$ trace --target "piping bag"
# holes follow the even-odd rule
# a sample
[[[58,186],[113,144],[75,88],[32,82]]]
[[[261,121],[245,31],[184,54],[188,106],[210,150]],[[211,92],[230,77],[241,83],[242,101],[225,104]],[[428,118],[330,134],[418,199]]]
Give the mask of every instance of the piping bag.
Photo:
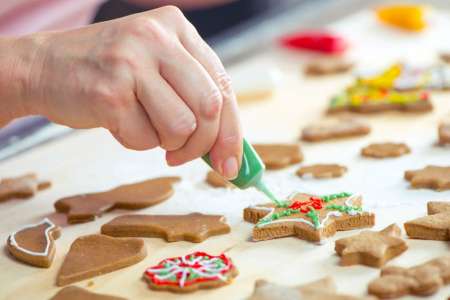
[[[243,142],[243,154],[241,167],[239,171],[238,176],[234,179],[229,181],[234,185],[240,189],[246,189],[250,187],[253,187],[264,194],[272,201],[277,204],[281,203],[280,202],[267,187],[264,182],[262,178],[265,170],[265,166],[261,159],[251,144],[244,139]],[[208,153],[201,158],[212,168],[212,165]]]

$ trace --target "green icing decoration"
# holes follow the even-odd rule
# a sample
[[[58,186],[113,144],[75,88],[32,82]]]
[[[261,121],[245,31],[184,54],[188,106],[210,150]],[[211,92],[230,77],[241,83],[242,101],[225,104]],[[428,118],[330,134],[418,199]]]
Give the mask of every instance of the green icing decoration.
[[[336,199],[349,197],[353,194],[345,192],[344,192],[340,193],[333,194],[325,195],[324,195],[320,197],[326,203]]]
[[[327,206],[326,205],[326,209],[331,210],[335,210],[344,213],[348,214],[349,213],[353,211],[358,211],[358,212],[362,211],[362,208],[360,207],[351,206],[341,205],[331,204]]]
[[[305,215],[311,219],[313,224],[316,229],[320,226],[319,217],[314,208],[310,208],[310,211]]]

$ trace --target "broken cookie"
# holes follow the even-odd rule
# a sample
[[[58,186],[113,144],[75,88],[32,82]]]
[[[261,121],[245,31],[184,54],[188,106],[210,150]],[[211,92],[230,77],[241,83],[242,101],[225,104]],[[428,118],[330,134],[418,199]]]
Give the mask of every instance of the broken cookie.
[[[36,174],[31,173],[19,177],[11,178],[7,178],[0,180],[0,202],[15,198],[29,198],[35,195],[39,191],[49,188],[52,184],[48,181],[42,181],[38,179]]]
[[[134,238],[115,238],[104,235],[96,234],[78,237],[72,244],[68,253],[65,258],[57,276],[57,285],[62,286],[115,271],[132,265],[138,263],[146,257],[146,249],[142,239]]]
[[[225,222],[225,217],[218,215],[206,215],[199,213],[192,213],[185,215],[126,215],[117,217],[108,223],[102,226],[101,230],[102,234],[117,237],[160,237],[169,242],[181,241],[182,240],[199,243],[212,236],[217,235],[225,234],[230,232],[230,227]]]
[[[410,153],[410,148],[406,144],[402,143],[374,143],[364,147],[361,151],[362,156],[374,158],[387,158],[398,157]]]
[[[427,262],[417,266],[409,268],[393,267],[386,267],[382,269],[380,277],[369,283],[368,290],[369,294],[374,295],[382,299],[388,299],[397,298],[408,295],[427,296],[434,294],[444,285],[450,282],[449,270],[450,268],[450,256],[445,256],[431,260]]]
[[[251,296],[246,300],[315,300],[373,300],[374,298],[370,296],[365,297],[361,297],[339,294],[337,293],[335,284],[332,278],[328,277],[306,284],[295,286],[288,286],[276,284],[263,280],[257,280],[255,283],[254,290]]]
[[[255,144],[253,146],[257,153],[259,154],[267,169],[281,169],[300,162],[303,161],[303,155],[299,145],[297,144]]]
[[[311,176],[318,179],[340,177],[347,172],[347,168],[344,166],[336,164],[317,164],[309,166],[304,166],[298,169],[296,173],[298,176],[303,177],[310,175]]]
[[[74,196],[61,199],[54,204],[56,210],[66,214],[69,223],[79,223],[92,221],[97,217],[110,210],[115,209],[126,209],[131,210],[140,209],[155,205],[166,200],[172,196],[174,192],[173,185],[181,179],[177,177],[162,177],[160,178],[152,179],[137,183],[121,186],[106,192],[94,193]]]
[[[375,267],[381,267],[388,261],[398,256],[408,249],[406,243],[401,237],[401,229],[395,224],[393,224],[380,231],[363,231],[355,236],[339,239],[335,242],[335,250],[341,258],[340,264],[344,266],[359,264]]]
[[[412,187],[417,188],[426,188],[433,189],[439,191],[450,189],[450,166],[446,167],[436,166],[431,165],[422,169],[406,171],[404,176],[406,180],[410,181]]]
[[[414,239],[433,240],[437,240],[450,241],[450,203],[442,201],[432,201],[427,203],[428,211],[428,216],[418,218],[404,223],[404,227],[409,237]]]
[[[363,211],[362,206],[362,197],[344,192],[342,193],[319,196],[301,193],[294,194],[287,201],[283,201],[276,204],[272,203],[263,205],[252,206],[244,209],[244,220],[256,224],[253,230],[253,241],[267,240],[290,236],[296,236],[301,239],[315,242],[319,242],[326,238],[333,236],[338,231],[344,231],[368,227],[373,227],[375,220],[374,214]]]
[[[329,119],[317,122],[306,127],[302,130],[302,134],[301,139],[305,141],[312,142],[318,142],[333,139],[339,139],[353,137],[362,136],[366,135],[370,133],[370,128],[367,123],[357,119],[349,117],[343,117],[341,118],[333,119]]]
[[[89,291],[79,287],[74,286],[70,286],[62,289],[49,300],[126,300],[125,298],[95,293]]]
[[[204,252],[195,252],[182,257],[177,257],[165,259],[155,266],[147,269],[144,274],[144,279],[147,281],[150,288],[156,290],[167,290],[172,292],[181,293],[193,292],[199,289],[204,289],[217,288],[231,283],[234,278],[239,274],[231,259],[224,254],[217,256],[210,255]]]
[[[214,187],[232,188],[235,186],[234,185],[223,177],[218,173],[215,171],[209,171],[207,174],[205,181],[210,185]]]
[[[55,253],[55,242],[53,241],[60,237],[60,229],[48,219],[46,217],[42,222],[35,224],[25,226],[9,236],[7,242],[7,249],[15,258],[23,262],[34,266],[46,268],[51,266]]]

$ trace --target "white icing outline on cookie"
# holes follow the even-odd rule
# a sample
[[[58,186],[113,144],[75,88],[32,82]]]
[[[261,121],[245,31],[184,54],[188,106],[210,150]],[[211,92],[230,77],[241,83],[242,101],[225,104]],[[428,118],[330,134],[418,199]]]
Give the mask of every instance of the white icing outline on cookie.
[[[263,227],[267,225],[270,225],[278,223],[293,222],[297,222],[304,223],[312,227],[316,230],[323,228],[325,223],[331,216],[338,217],[342,216],[342,213],[338,211],[329,211],[318,227],[315,227],[313,223],[305,219],[301,218],[285,219],[275,220],[267,222],[260,224],[256,224],[256,227]],[[272,208],[260,206],[252,206],[249,208],[270,211],[264,218],[270,217],[275,211],[275,207],[270,207]],[[352,199],[362,196],[358,194],[356,194],[349,197],[344,201],[347,206],[352,206]],[[351,215],[362,214],[362,211],[351,211],[347,214]],[[290,200],[298,193],[295,193],[290,195],[287,200]]]
[[[27,225],[14,232],[9,236],[8,240],[10,245],[16,249],[27,254],[35,256],[47,256],[49,253],[51,241],[50,240],[50,231],[55,228],[56,228],[56,225],[47,218],[45,218],[40,222],[35,224]],[[44,234],[46,239],[46,247],[44,251],[42,252],[37,252],[31,251],[20,246],[18,244],[15,238],[15,236],[18,232],[31,228],[39,226],[43,224],[47,224],[50,226],[45,229],[45,230]]]

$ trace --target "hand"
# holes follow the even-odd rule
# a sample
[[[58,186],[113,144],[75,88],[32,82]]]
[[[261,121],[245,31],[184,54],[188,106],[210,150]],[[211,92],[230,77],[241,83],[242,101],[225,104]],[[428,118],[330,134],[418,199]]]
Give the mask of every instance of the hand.
[[[126,147],[137,150],[150,149],[159,146],[166,150],[166,159],[169,165],[179,165],[203,155],[209,151],[213,165],[218,172],[230,179],[235,178],[240,166],[242,151],[242,136],[235,97],[230,80],[218,57],[201,38],[195,29],[184,17],[180,10],[174,7],[164,7],[158,9],[66,32],[42,33],[23,38],[19,43],[30,52],[34,49],[26,82],[22,105],[27,113],[44,115],[55,122],[77,128],[103,127],[109,130],[120,143]]]

